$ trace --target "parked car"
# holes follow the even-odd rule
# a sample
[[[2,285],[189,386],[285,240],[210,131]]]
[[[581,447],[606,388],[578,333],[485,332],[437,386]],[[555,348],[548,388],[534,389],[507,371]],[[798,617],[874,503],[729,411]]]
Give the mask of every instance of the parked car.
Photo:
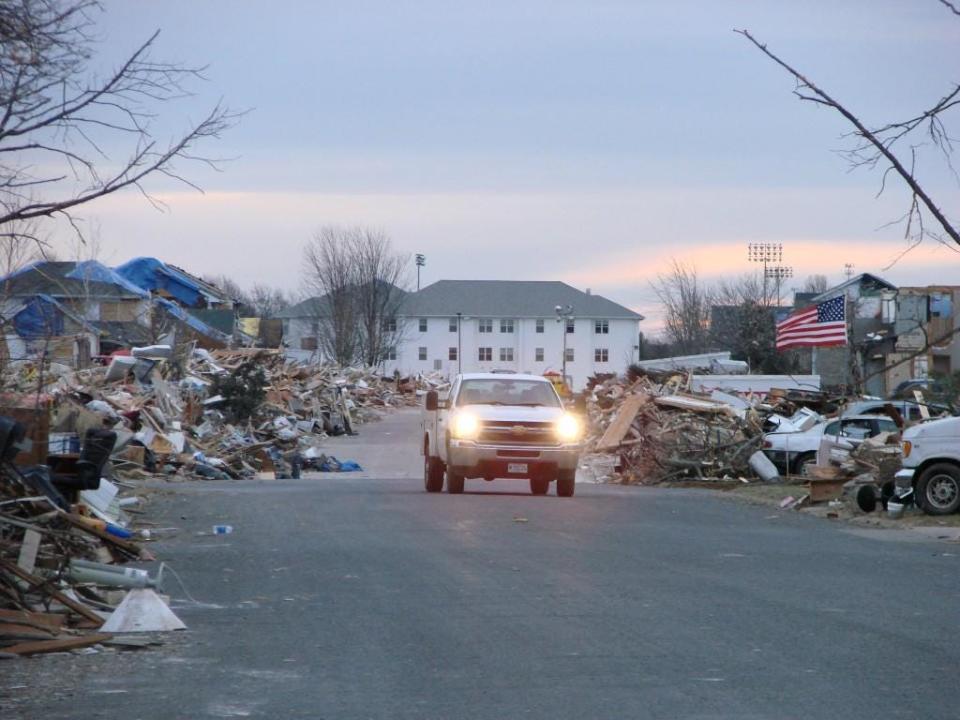
[[[843,408],[841,416],[846,417],[854,415],[885,415],[885,406],[892,406],[898,411],[905,421],[912,423],[925,420],[922,408],[925,407],[930,418],[936,418],[942,415],[952,415],[953,411],[947,404],[933,402],[922,404],[914,400],[896,399],[872,399],[854,401]]]
[[[889,393],[888,397],[892,399],[913,399],[913,391],[920,390],[927,396],[931,395],[935,397],[943,395],[947,389],[943,382],[930,378],[913,378],[901,382]]]
[[[895,475],[895,492],[898,497],[908,497],[912,489],[915,504],[926,513],[932,515],[944,515],[953,513],[960,509],[960,417],[951,417],[921,424],[907,429],[902,437],[903,455],[903,468]]]
[[[802,475],[803,465],[816,463],[816,455],[825,437],[831,445],[847,449],[851,449],[865,440],[884,432],[897,432],[898,428],[895,422],[888,417],[875,415],[855,415],[823,421],[804,431],[794,432],[772,432],[765,435],[764,452],[781,471]]]

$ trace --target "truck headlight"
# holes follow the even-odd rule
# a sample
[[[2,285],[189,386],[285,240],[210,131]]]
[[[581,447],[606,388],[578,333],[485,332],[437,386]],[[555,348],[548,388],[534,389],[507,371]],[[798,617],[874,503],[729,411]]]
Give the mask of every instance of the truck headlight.
[[[580,439],[582,429],[581,424],[578,418],[569,414],[564,414],[557,422],[555,427],[556,433],[559,439],[564,442],[575,442]]]
[[[468,412],[461,412],[454,415],[451,427],[451,433],[454,438],[469,440],[474,439],[478,436],[480,428],[480,423],[477,416]]]
[[[903,458],[909,457],[912,449],[912,442],[908,440],[902,441]]]

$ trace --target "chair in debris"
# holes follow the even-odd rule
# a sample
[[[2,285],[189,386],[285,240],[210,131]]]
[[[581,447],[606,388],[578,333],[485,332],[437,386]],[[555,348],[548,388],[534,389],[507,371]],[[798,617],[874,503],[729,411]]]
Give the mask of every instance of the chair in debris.
[[[14,464],[14,460],[23,448],[27,430],[23,424],[8,416],[0,416],[0,475],[4,482],[14,486],[19,494],[34,495],[38,494],[47,496],[55,505],[65,510],[69,509],[69,503],[54,486],[47,466],[37,466],[21,469]]]
[[[98,428],[87,429],[79,458],[69,473],[54,472],[51,479],[54,486],[62,493],[70,497],[83,490],[95,490],[99,488],[103,469],[113,450],[118,436],[114,431]]]

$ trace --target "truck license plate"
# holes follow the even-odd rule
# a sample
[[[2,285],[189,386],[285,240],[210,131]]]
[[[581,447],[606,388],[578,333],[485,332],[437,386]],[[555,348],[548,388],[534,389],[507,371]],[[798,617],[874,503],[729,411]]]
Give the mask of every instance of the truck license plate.
[[[508,473],[513,474],[522,474],[528,472],[528,464],[524,463],[508,463],[507,469]]]

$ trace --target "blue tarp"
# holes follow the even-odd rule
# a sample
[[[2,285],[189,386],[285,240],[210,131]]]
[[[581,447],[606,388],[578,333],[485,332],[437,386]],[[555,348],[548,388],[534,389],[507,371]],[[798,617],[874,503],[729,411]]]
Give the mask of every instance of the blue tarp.
[[[75,267],[71,272],[67,273],[65,277],[86,282],[93,282],[116,285],[133,294],[143,297],[149,297],[149,292],[142,287],[131,282],[126,278],[115,271],[94,260],[77,262]]]
[[[201,291],[200,286],[182,274],[169,267],[156,258],[139,257],[115,268],[115,272],[138,287],[152,291],[162,290],[182,304],[193,307],[201,307],[206,305],[207,295]]]
[[[27,301],[23,309],[14,316],[13,322],[16,334],[25,339],[36,339],[51,336],[64,335],[64,314],[58,303],[47,296],[38,296]]]

